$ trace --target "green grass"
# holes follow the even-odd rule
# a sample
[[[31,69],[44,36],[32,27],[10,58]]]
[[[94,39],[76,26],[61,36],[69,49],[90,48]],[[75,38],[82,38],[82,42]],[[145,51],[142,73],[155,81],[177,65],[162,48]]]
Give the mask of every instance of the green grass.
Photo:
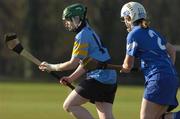
[[[63,103],[64,100],[70,91],[67,87],[63,87],[58,84],[54,84],[50,83],[51,84],[43,83],[0,83],[0,119],[55,119],[72,119],[72,118],[69,114],[64,111],[62,107]],[[143,87],[133,86],[119,86],[117,91],[113,109],[113,112],[116,119],[138,119],[139,117],[139,112],[141,99],[143,92]],[[83,105],[88,108],[88,109],[93,115],[96,119],[98,119],[97,112],[96,114],[95,106],[89,103]],[[179,91],[178,98],[180,101],[180,93]],[[180,107],[177,108],[180,109]]]

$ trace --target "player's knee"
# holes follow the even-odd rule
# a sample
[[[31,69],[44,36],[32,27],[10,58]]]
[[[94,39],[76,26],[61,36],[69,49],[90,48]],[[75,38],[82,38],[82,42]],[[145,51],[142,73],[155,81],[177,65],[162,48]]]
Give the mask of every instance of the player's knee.
[[[67,112],[69,112],[70,106],[69,104],[65,103],[63,105],[63,109]]]
[[[107,116],[103,119],[114,119],[114,117],[112,116]]]
[[[140,112],[140,119],[156,119],[156,115],[151,113],[148,113],[148,111],[142,110]]]
[[[114,119],[114,117],[112,116],[108,116],[110,115],[106,116],[99,115],[99,118],[102,119]]]
[[[102,119],[114,119],[113,114],[110,112],[105,112],[100,114],[99,113],[99,118]]]
[[[154,115],[149,114],[145,113],[141,113],[140,115],[140,119],[156,119],[156,116]]]

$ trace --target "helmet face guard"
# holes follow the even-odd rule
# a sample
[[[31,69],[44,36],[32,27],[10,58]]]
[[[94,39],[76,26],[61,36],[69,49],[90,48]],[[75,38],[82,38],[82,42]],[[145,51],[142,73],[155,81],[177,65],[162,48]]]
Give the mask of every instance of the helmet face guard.
[[[128,3],[127,3],[122,7],[121,12],[121,17],[129,16],[130,17],[132,22],[134,22],[140,19],[146,19],[147,16],[145,8],[139,3],[137,2],[130,2]]]

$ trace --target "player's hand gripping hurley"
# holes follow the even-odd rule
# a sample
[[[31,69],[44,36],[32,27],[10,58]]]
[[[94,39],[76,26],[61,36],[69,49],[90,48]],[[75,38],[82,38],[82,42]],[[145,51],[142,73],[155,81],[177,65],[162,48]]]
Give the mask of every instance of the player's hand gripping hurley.
[[[15,52],[20,55],[24,57],[28,60],[39,66],[41,63],[41,61],[35,57],[25,49],[23,47],[18,39],[16,34],[14,33],[7,33],[9,34],[5,34],[5,42],[9,49],[13,50]],[[58,79],[60,79],[59,75],[58,75],[54,72],[47,72],[49,73],[54,77]],[[74,89],[75,87],[68,82],[66,82],[66,84],[69,88]]]

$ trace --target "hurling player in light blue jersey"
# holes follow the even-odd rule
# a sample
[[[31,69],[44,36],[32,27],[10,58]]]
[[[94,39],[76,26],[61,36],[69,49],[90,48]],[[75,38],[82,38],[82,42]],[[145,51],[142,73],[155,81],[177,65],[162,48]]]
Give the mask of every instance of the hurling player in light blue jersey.
[[[80,77],[85,71],[81,66],[79,62],[87,57],[91,57],[100,61],[105,62],[110,62],[111,58],[107,50],[103,45],[100,40],[98,36],[90,26],[88,25],[86,17],[86,8],[81,4],[74,4],[69,6],[64,9],[62,18],[64,21],[65,27],[70,31],[74,31],[76,34],[74,41],[74,43],[71,60],[64,63],[56,64],[50,64],[46,62],[42,62],[39,68],[42,70],[55,71],[61,71],[73,69],[77,68],[70,76],[62,77],[61,79],[61,83],[66,85],[66,81],[70,83]],[[111,70],[105,69],[103,70],[96,70],[90,71],[86,73],[87,78],[84,80],[69,94],[64,103],[63,108],[68,112],[78,119],[94,119],[90,113],[83,107],[81,105],[89,101],[95,104],[100,119],[114,119],[112,112],[112,107],[115,96],[116,88],[117,90],[116,75],[116,70]]]
[[[141,68],[144,74],[145,78],[145,87],[144,96],[142,100],[140,115],[140,119],[180,119],[180,112],[170,113],[168,112],[178,106],[178,102],[176,96],[179,84],[178,80],[178,76],[175,68],[174,67],[175,62],[176,52],[173,46],[169,43],[166,40],[161,34],[149,26],[149,22],[146,19],[146,12],[144,8],[140,3],[134,2],[129,2],[122,7],[121,12],[121,17],[124,21],[128,32],[126,48],[126,56],[123,63],[123,67],[121,71],[127,73],[130,71],[133,66],[135,57],[141,59]]]

